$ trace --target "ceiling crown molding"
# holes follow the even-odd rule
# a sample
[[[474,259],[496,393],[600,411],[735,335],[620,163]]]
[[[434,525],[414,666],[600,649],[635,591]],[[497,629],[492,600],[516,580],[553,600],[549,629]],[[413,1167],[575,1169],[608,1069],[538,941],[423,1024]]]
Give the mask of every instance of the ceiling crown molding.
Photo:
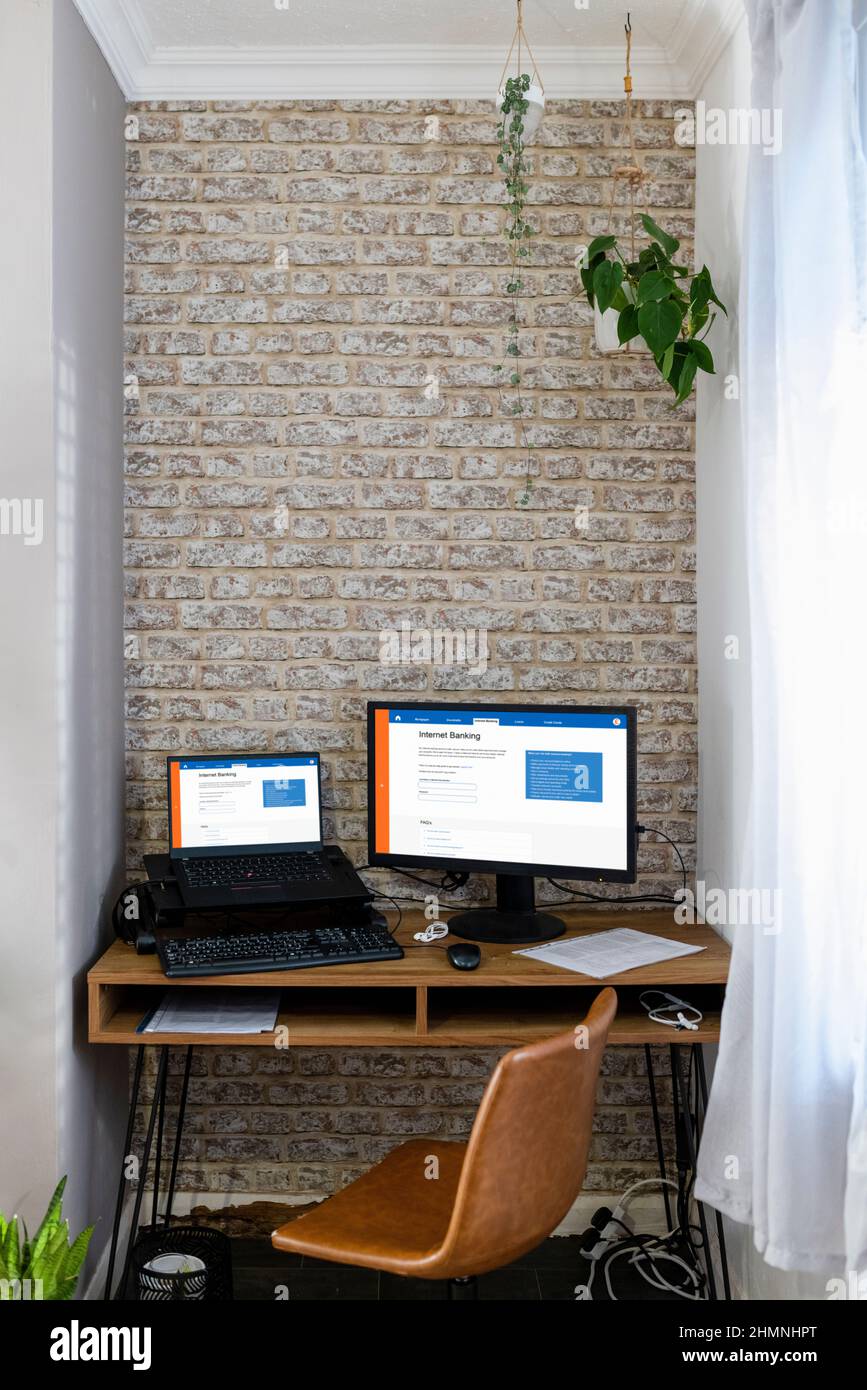
[[[291,92],[293,99],[340,98],[494,98],[503,67],[503,46],[416,45],[317,46],[231,50],[155,48],[150,54],[145,73],[140,75],[130,99],[167,99],[181,96],[218,99],[244,98],[279,99]],[[534,51],[548,97],[615,97],[623,95],[623,55],[620,48],[569,49],[540,47]],[[687,96],[677,74],[660,49],[636,49],[633,56],[633,71],[641,73],[641,96],[674,98]]]
[[[213,45],[163,46],[153,44],[137,0],[74,0],[128,101],[280,99],[291,93],[293,99],[486,98],[494,95],[502,70],[503,46],[434,44],[219,47]],[[637,97],[649,99],[689,99],[699,95],[701,84],[736,28],[742,13],[743,0],[697,0],[693,19],[679,33],[676,47],[669,51],[655,45],[633,47],[632,62]],[[535,50],[547,97],[619,99],[623,94],[623,51],[620,46],[542,47]]]
[[[716,5],[704,4],[694,8],[691,21],[682,27],[670,52],[671,60],[683,75],[691,97],[698,98],[710,73],[740,25],[746,22],[744,0],[717,0]]]

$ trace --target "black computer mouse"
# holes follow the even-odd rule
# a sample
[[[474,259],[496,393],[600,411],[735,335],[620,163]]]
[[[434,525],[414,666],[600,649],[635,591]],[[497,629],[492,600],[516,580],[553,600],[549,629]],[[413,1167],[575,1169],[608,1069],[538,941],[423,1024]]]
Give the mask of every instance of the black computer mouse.
[[[448,947],[446,953],[450,964],[456,969],[464,971],[474,970],[480,965],[481,953],[479,946],[468,942],[459,942]]]

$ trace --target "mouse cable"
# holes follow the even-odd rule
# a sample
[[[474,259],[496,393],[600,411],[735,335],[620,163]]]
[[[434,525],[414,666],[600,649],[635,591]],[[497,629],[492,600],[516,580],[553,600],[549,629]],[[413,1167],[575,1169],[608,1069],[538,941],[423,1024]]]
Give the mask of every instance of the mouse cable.
[[[403,914],[399,900],[391,895],[379,892],[374,892],[373,898],[387,900],[393,904],[398,913],[398,920],[393,928],[389,927],[389,935],[393,938],[401,925]]]
[[[412,897],[402,894],[394,896],[375,892],[374,897],[386,897],[393,902],[407,902],[425,904],[428,899],[417,897]],[[468,904],[464,903],[459,904],[455,903],[443,903],[440,905],[450,910],[459,911],[465,911]]]
[[[369,870],[388,870],[440,892],[449,892],[463,887],[469,879],[469,874],[456,871],[445,871],[441,883],[435,883],[402,869],[393,868],[389,866],[364,864],[356,867],[355,871],[359,873]]]

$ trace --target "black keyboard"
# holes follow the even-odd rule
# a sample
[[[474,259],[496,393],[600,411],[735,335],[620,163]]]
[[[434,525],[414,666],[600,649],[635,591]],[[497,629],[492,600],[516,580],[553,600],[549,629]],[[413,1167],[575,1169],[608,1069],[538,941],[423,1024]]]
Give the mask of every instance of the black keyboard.
[[[210,976],[400,959],[405,954],[384,925],[364,924],[338,927],[224,934],[176,939],[160,939],[158,950],[166,975],[170,977]]]
[[[249,882],[280,883],[327,881],[333,876],[328,865],[317,852],[290,853],[204,858],[192,858],[184,861],[184,869],[188,883],[195,888],[219,887]]]

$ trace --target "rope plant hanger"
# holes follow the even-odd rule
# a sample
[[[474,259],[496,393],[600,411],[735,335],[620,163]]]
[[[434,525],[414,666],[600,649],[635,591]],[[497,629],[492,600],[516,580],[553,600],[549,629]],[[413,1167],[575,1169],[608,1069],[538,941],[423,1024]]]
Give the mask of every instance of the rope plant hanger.
[[[516,52],[516,77],[529,76],[526,90],[530,92],[535,85],[541,95],[541,102],[537,102],[531,98],[531,106],[539,105],[538,114],[532,110],[525,113],[529,120],[525,119],[524,140],[529,140],[537,129],[544,106],[544,85],[524,28],[522,13],[523,0],[516,0],[516,25],[498,85],[498,94],[505,95],[507,74],[512,57]],[[533,67],[528,75],[522,73],[524,48]]]
[[[538,129],[544,110],[544,87],[523,25],[522,0],[516,0],[516,24],[499,85],[497,103],[499,112],[497,164],[504,179],[506,219],[504,230],[509,250],[509,271],[505,288],[509,309],[504,358],[497,368],[501,407],[507,415],[517,417],[520,446],[527,454],[525,485],[520,502],[529,503],[532,483],[531,449],[523,419],[526,403],[522,393],[522,378],[519,299],[525,288],[522,272],[528,264],[531,238],[535,232],[524,215],[528,190],[525,146]],[[523,70],[525,52],[531,66],[530,73]],[[516,63],[514,76],[507,76],[513,57]],[[511,391],[508,398],[503,395],[506,387]]]
[[[576,257],[584,290],[595,317],[596,346],[602,352],[649,352],[664,381],[673,389],[675,406],[683,403],[690,394],[697,371],[714,372],[713,356],[705,341],[714,321],[716,308],[725,313],[725,307],[717,295],[707,265],[695,274],[679,260],[680,242],[643,211],[638,219],[650,242],[636,252],[636,193],[645,177],[636,157],[633,126],[631,58],[632,27],[627,13],[626,36],[625,108],[628,154],[624,162],[614,167],[606,233],[595,237]],[[619,180],[627,186],[629,210],[628,252],[612,229]]]
[[[627,162],[615,167],[612,176],[611,195],[606,231],[611,232],[618,183],[620,179],[628,185],[630,214],[629,227],[631,243],[631,258],[634,262],[636,257],[635,234],[635,195],[644,178],[644,172],[638,164],[634,142],[632,98],[633,85],[631,71],[631,48],[632,38],[631,15],[628,11],[624,29],[626,40],[626,53],[624,82],[626,127],[628,138],[629,154]]]
[[[629,152],[625,162],[615,166],[612,171],[611,190],[605,233],[611,234],[619,184],[624,184],[628,187],[630,258],[634,263],[636,257],[636,213],[635,209],[636,193],[644,178],[644,171],[639,165],[635,150],[633,122],[631,55],[632,32],[631,13],[627,12],[624,30],[626,43],[624,83],[625,103],[625,123]],[[626,343],[618,342],[616,326],[598,316],[596,328],[597,345],[602,352],[646,350],[645,346],[638,338]]]

